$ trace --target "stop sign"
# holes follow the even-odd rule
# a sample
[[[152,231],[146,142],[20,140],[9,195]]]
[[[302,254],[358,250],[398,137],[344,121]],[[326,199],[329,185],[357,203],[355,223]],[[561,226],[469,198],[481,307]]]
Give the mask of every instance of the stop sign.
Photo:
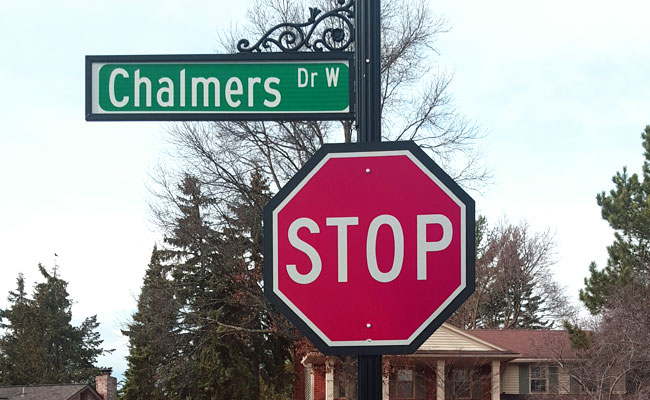
[[[474,201],[413,142],[392,142],[388,143],[324,145],[264,208],[265,257],[264,274],[266,295],[324,354],[389,354],[412,353],[473,293],[475,248],[474,217]]]

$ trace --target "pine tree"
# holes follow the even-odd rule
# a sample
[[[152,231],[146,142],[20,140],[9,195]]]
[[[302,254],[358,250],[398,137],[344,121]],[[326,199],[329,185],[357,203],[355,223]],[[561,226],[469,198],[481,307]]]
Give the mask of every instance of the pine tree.
[[[624,287],[632,281],[650,286],[650,126],[647,126],[641,136],[644,150],[644,159],[641,176],[635,173],[630,175],[625,167],[612,178],[615,187],[608,193],[604,192],[597,195],[597,202],[601,209],[601,215],[615,231],[615,241],[607,248],[608,254],[608,260],[604,269],[599,270],[596,264],[592,262],[590,266],[590,276],[585,279],[585,288],[580,291],[580,298],[590,311],[594,314],[601,312],[606,305],[609,296],[613,290]]]
[[[129,338],[129,353],[127,357],[128,367],[125,373],[125,383],[122,389],[123,398],[129,400],[154,400],[167,398],[168,388],[166,384],[161,384],[166,373],[165,369],[169,362],[175,355],[175,348],[174,337],[178,312],[177,304],[173,297],[173,284],[167,277],[167,269],[161,262],[161,255],[158,249],[154,247],[137,304],[137,311],[133,316],[133,320],[122,333]]]
[[[223,253],[231,265],[239,265],[230,285],[237,293],[231,306],[236,311],[237,319],[232,322],[247,329],[242,331],[245,338],[253,385],[250,389],[251,399],[259,399],[262,395],[271,396],[275,394],[288,396],[292,377],[291,362],[291,348],[293,341],[293,331],[286,319],[274,311],[265,300],[262,290],[263,286],[262,272],[263,256],[263,232],[262,227],[263,207],[271,197],[270,190],[261,173],[255,171],[251,177],[249,189],[237,198],[231,209],[232,215],[226,219],[226,227],[224,231],[224,246]],[[273,334],[260,334],[265,331],[273,332]]]
[[[196,350],[197,358],[194,364],[193,375],[200,391],[197,396],[214,399],[259,399],[263,394],[276,393],[286,394],[290,384],[291,374],[287,366],[290,359],[289,348],[291,341],[273,331],[285,320],[272,312],[263,296],[262,283],[263,244],[262,239],[262,209],[270,197],[270,192],[260,173],[254,173],[249,184],[227,209],[226,215],[221,215],[221,228],[218,235],[214,240],[216,254],[212,256],[211,274],[205,285],[205,319],[197,321],[206,333],[201,336],[202,346]],[[213,238],[216,232],[210,232]]]
[[[0,327],[7,329],[7,334],[0,339],[0,349],[2,349],[2,358],[0,358],[0,373],[3,385],[20,384],[26,384],[32,382],[35,376],[44,374],[44,360],[46,356],[45,350],[42,345],[38,316],[33,300],[29,299],[25,291],[24,275],[20,273],[17,279],[17,290],[9,292],[8,300],[11,306],[0,313],[0,322],[7,320]]]
[[[291,340],[276,332],[288,330],[286,320],[273,312],[262,294],[262,208],[271,195],[260,174],[254,174],[246,190],[231,205],[224,207],[226,215],[212,216],[207,212],[217,209],[215,201],[202,191],[202,184],[194,177],[187,175],[178,187],[174,223],[163,249],[155,250],[146,275],[136,314],[125,333],[130,340],[129,369],[126,374],[124,393],[126,399],[148,399],[144,389],[155,386],[162,397],[170,399],[253,399],[287,396],[292,376],[290,350]],[[220,221],[219,228],[212,227],[213,221]],[[157,304],[155,314],[150,310]]]
[[[215,322],[219,320],[226,300],[228,296],[224,278],[228,274],[219,259],[218,246],[221,240],[216,230],[212,228],[208,219],[207,208],[215,202],[201,191],[201,183],[194,176],[186,175],[178,188],[177,202],[179,214],[171,235],[165,238],[166,247],[161,252],[164,261],[168,263],[173,278],[174,296],[180,307],[177,330],[175,341],[177,355],[173,358],[167,371],[167,377],[171,395],[181,398],[190,397],[197,399],[212,399],[219,391],[219,382],[224,366],[220,356],[229,347],[213,339],[213,334],[217,329]]]
[[[77,327],[71,325],[71,302],[67,290],[67,282],[52,274],[39,264],[39,270],[45,281],[36,285],[32,298],[27,298],[23,276],[19,275],[17,282],[17,291],[9,294],[10,307],[2,312],[1,317],[8,321],[1,326],[8,331],[0,340],[2,351],[0,367],[3,384],[13,385],[80,382],[89,381],[97,374],[98,370],[94,365],[97,357],[105,351],[100,347],[102,342],[96,330],[99,325],[95,316],[87,318]]]

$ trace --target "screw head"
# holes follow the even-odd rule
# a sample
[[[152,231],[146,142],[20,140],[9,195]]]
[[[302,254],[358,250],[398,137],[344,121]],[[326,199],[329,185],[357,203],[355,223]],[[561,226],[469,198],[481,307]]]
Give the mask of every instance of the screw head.
[[[332,30],[332,39],[336,42],[341,42],[343,41],[345,37],[345,33],[343,29],[339,28],[336,28]]]

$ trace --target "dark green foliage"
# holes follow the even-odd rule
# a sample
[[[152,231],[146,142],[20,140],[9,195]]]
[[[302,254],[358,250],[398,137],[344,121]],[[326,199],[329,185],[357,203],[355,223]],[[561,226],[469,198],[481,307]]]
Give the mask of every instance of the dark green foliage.
[[[622,279],[618,272],[614,269],[607,268],[599,270],[595,262],[591,262],[589,266],[589,277],[584,278],[585,288],[580,290],[579,296],[582,302],[592,314],[597,314],[601,312],[612,289],[619,285],[623,286],[629,278]]]
[[[291,354],[290,350],[293,340],[293,329],[284,318],[272,310],[263,295],[262,288],[263,239],[262,222],[263,207],[271,197],[269,189],[262,176],[258,171],[251,175],[250,188],[237,198],[235,204],[231,206],[232,215],[225,217],[222,253],[228,265],[238,266],[231,274],[230,287],[233,291],[230,306],[233,312],[230,316],[231,324],[245,329],[238,331],[239,340],[245,342],[248,355],[244,354],[250,364],[245,367],[250,370],[253,385],[249,392],[250,398],[256,399],[261,397],[262,391],[283,394],[290,393],[292,373],[290,366]]]
[[[568,332],[571,343],[573,348],[583,350],[589,348],[591,343],[591,339],[589,335],[577,325],[572,324],[568,321],[564,321],[563,324],[564,329]]]
[[[630,175],[625,168],[613,177],[614,188],[608,193],[604,192],[597,195],[597,202],[600,207],[602,216],[615,231],[615,240],[608,248],[608,259],[607,264],[602,270],[598,269],[595,263],[590,264],[590,276],[585,279],[585,288],[580,291],[580,298],[590,311],[594,314],[600,313],[606,305],[609,295],[617,288],[621,288],[633,281],[647,286],[650,282],[650,126],[647,126],[641,136],[644,150],[644,159],[641,176],[635,173]]]
[[[650,391],[650,370],[647,362],[650,358],[650,320],[648,312],[650,300],[650,126],[646,126],[642,136],[644,159],[641,175],[628,173],[627,167],[613,177],[614,188],[607,193],[603,192],[597,195],[597,202],[601,209],[601,215],[615,231],[614,242],[607,248],[608,260],[604,268],[599,269],[593,261],[589,267],[589,275],[585,280],[585,287],[580,292],[580,298],[591,313],[598,316],[598,324],[593,332],[586,333],[576,326],[566,323],[565,327],[569,332],[574,347],[579,350],[578,358],[585,361],[574,366],[572,374],[572,386],[579,386],[586,398],[598,399],[611,397],[611,382],[617,379],[625,380],[629,398],[647,398]]]
[[[0,369],[1,385],[11,385],[86,382],[91,381],[98,371],[94,364],[97,357],[105,351],[100,346],[102,342],[96,330],[99,325],[95,316],[87,318],[77,327],[71,325],[71,301],[67,292],[67,282],[52,274],[39,264],[39,270],[45,281],[36,285],[32,298],[26,296],[24,278],[20,274],[17,280],[17,290],[9,294],[10,307],[0,313],[1,326],[6,329],[6,333],[0,340]]]
[[[292,376],[290,350],[293,338],[286,335],[286,322],[272,311],[262,295],[262,208],[269,198],[269,191],[260,174],[254,173],[249,184],[227,209],[226,213],[216,214],[220,205],[202,190],[202,185],[197,178],[187,175],[179,186],[174,202],[176,209],[173,225],[162,249],[154,249],[133,321],[124,332],[130,339],[129,367],[123,392],[124,399],[251,399],[285,397],[290,393]]]
[[[7,329],[7,333],[0,340],[0,349],[2,349],[2,357],[0,361],[0,371],[2,371],[2,379],[1,384],[6,385],[12,384],[31,383],[34,372],[40,374],[44,368],[45,348],[41,346],[40,329],[38,317],[33,300],[29,299],[25,291],[24,277],[21,273],[17,279],[17,291],[9,293],[8,300],[11,307],[0,314],[2,324],[0,327]]]
[[[144,281],[141,293],[138,299],[138,310],[133,316],[133,321],[123,333],[129,340],[128,368],[125,374],[125,384],[122,390],[126,399],[160,399],[165,397],[165,388],[157,384],[160,376],[164,373],[163,369],[168,360],[174,355],[174,345],[173,336],[177,315],[179,311],[172,296],[172,283],[166,276],[167,271],[160,261],[161,253],[154,247]]]

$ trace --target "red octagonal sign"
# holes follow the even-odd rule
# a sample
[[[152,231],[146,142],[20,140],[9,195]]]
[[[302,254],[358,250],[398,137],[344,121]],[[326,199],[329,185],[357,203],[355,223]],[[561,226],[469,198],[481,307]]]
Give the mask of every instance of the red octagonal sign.
[[[474,201],[412,141],[368,144],[324,145],[266,206],[264,211],[265,237],[265,295],[325,354],[386,354],[413,353],[474,291]]]

